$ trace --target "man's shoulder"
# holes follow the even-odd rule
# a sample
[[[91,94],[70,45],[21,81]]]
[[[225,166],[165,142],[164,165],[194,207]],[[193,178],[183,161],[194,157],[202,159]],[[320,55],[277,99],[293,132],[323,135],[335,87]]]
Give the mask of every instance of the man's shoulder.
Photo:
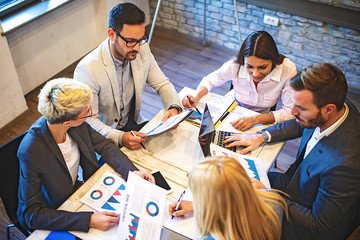
[[[80,66],[81,67],[87,67],[91,68],[92,66],[99,65],[103,65],[103,59],[104,51],[109,48],[106,47],[107,42],[107,39],[104,41],[96,48],[89,53],[82,59],[81,60],[78,65],[77,68]]]
[[[149,46],[146,42],[146,44],[143,44],[140,48],[140,49],[138,53],[138,57],[137,55],[136,59],[132,62],[141,61],[145,62],[150,60],[150,56],[152,56],[152,54]]]

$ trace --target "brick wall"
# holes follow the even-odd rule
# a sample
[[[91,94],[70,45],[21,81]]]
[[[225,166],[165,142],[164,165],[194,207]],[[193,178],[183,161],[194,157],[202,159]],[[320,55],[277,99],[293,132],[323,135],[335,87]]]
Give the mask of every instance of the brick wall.
[[[358,11],[360,11],[360,1],[358,0],[310,0],[308,1],[316,2],[329,5],[346,8]]]
[[[294,61],[298,69],[305,67],[313,63],[319,63],[328,62],[337,65],[345,74],[352,91],[360,92],[360,31],[312,20],[278,11],[271,10],[244,3],[238,3],[238,7],[242,38],[243,41],[249,33],[260,30],[264,30],[270,33],[274,38],[280,52],[293,61]],[[163,0],[156,23],[156,26],[185,35],[191,38],[201,41],[203,36],[204,0]],[[211,42],[216,45],[234,50],[234,55],[238,53],[239,48],[237,28],[234,8],[232,0],[207,0],[207,16],[206,20],[207,24],[206,29],[207,42]],[[264,14],[279,18],[280,22],[278,27],[268,25],[263,23]],[[151,0],[151,15],[153,16],[156,7],[157,1]]]

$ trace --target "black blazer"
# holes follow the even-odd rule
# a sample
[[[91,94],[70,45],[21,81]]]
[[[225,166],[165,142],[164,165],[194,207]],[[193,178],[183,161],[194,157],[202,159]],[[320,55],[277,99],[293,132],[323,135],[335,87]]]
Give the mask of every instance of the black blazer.
[[[71,177],[62,154],[57,144],[51,134],[47,126],[46,119],[42,116],[31,127],[19,146],[18,155],[20,162],[19,196],[18,215],[19,220],[22,226],[29,229],[36,229],[74,231],[88,231],[92,212],[73,212],[61,211],[55,210],[77,189],[73,185]],[[84,182],[99,168],[97,158],[95,152],[101,155],[106,162],[125,179],[127,179],[128,171],[138,170],[131,161],[110,141],[91,128],[85,121],[82,125],[69,129],[68,133],[77,144],[80,152],[80,165],[83,171]]]

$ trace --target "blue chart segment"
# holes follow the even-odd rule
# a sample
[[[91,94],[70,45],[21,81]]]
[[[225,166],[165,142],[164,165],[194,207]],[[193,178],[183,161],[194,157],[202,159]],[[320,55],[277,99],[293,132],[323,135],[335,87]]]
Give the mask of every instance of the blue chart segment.
[[[125,186],[126,185],[122,184],[121,185],[119,188],[119,190],[125,190]]]
[[[115,211],[115,212],[118,211],[120,206],[121,192],[125,190],[125,186],[124,184],[120,184],[122,185],[116,190],[115,191],[105,203],[105,204],[100,208],[104,210]]]
[[[106,202],[102,207],[102,209],[114,211],[116,211],[116,209],[111,206],[111,205]]]
[[[100,199],[103,195],[103,193],[99,190],[93,190],[95,191],[91,192],[90,197],[95,200]]]
[[[159,212],[159,208],[157,204],[153,202],[149,202],[146,206],[146,210],[148,214],[152,217],[153,217],[157,216]]]
[[[115,183],[115,178],[111,176],[106,177],[103,181],[103,183],[107,186],[109,186]]]
[[[248,162],[249,168],[253,173],[254,174],[254,178],[260,181],[259,173],[258,172],[255,165],[255,162],[252,160],[244,158],[244,160],[246,160]]]
[[[139,217],[138,217],[135,215],[131,213],[130,212],[131,218],[132,216],[131,223],[129,226],[129,239],[134,240],[135,240],[138,226],[139,222]]]

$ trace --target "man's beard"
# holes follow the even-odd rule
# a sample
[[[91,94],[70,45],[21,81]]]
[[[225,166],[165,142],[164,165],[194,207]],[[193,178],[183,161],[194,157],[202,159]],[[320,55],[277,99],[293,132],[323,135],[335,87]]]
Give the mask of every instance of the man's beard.
[[[300,120],[298,122],[298,123],[305,128],[309,128],[310,129],[315,128],[321,126],[326,123],[326,121],[323,117],[321,113],[321,111],[319,111],[315,118],[305,121],[307,122],[302,121],[304,120],[295,115],[296,119]]]

